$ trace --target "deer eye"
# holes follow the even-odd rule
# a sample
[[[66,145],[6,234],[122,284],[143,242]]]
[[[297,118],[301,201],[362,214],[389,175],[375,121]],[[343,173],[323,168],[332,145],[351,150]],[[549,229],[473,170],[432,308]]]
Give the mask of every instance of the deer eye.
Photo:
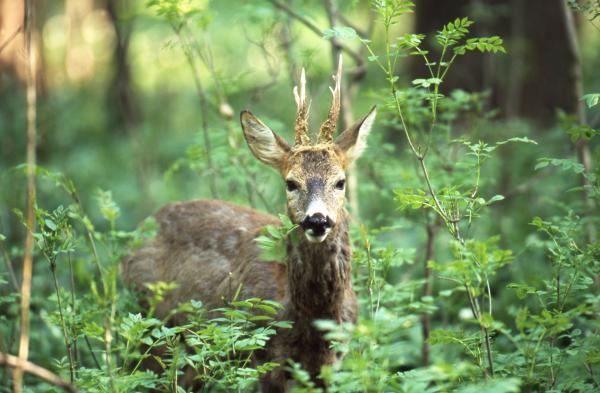
[[[335,184],[335,188],[339,190],[344,190],[345,184],[345,180],[343,179],[341,180],[340,180]]]
[[[292,192],[298,190],[299,186],[298,185],[295,181],[291,180],[287,180],[286,183],[286,185],[287,191]]]

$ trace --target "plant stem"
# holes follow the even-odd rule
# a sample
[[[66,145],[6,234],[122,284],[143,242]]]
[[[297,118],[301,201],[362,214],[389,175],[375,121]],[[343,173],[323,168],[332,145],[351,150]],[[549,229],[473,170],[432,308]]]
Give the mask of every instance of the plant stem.
[[[204,146],[206,153],[206,159],[208,171],[209,172],[208,181],[210,191],[213,198],[218,198],[216,182],[216,175],[214,165],[212,159],[212,150],[208,126],[208,102],[201,80],[200,80],[198,68],[192,51],[192,44],[187,41],[181,32],[181,28],[171,25],[176,34],[182,46],[185,57],[192,70],[192,74],[196,88],[200,105],[201,119],[201,123]]]
[[[375,319],[374,318],[375,311],[373,303],[373,287],[375,279],[375,274],[374,267],[372,261],[371,248],[370,243],[365,232],[365,247],[367,251],[367,259],[368,279],[367,286],[369,298],[369,302],[371,314],[371,319]]]
[[[87,335],[83,337],[85,341],[89,351],[95,364],[98,369],[102,369],[101,368],[100,364],[95,355],[92,347],[88,337],[87,338]]]
[[[2,249],[3,258],[5,261],[6,267],[10,281],[13,286],[15,292],[18,292],[20,288],[19,287],[18,281],[16,275],[14,271],[10,257],[8,253],[4,247],[0,245]]]
[[[114,319],[114,315],[115,311],[114,302],[112,302],[110,313],[105,322],[105,337],[106,365],[107,373],[110,385],[111,392],[116,393],[117,391],[112,370],[112,324]]]
[[[97,250],[94,238],[93,231],[86,222],[88,219],[86,215],[80,198],[78,194],[76,188],[65,188],[77,206],[79,218],[85,229],[87,237],[91,247],[94,258],[94,262],[99,274],[103,289],[103,294],[106,295],[108,294],[107,290],[107,285],[105,280],[104,273]]]
[[[389,37],[389,24],[386,24],[385,29],[387,69],[380,64],[386,73],[390,88],[395,104],[397,113],[401,121],[402,127],[408,143],[413,153],[417,159],[422,172],[429,192],[434,202],[436,210],[438,214],[446,224],[449,229],[451,234],[463,247],[465,243],[460,234],[460,229],[458,225],[459,213],[454,218],[445,210],[441,204],[433,187],[425,162],[425,154],[415,147],[407,127],[396,89],[396,79],[391,61]],[[479,322],[487,354],[489,372],[493,377],[494,373],[493,357],[492,356],[489,332],[482,322],[480,313],[470,288],[466,282],[465,285],[473,313]],[[434,92],[434,97],[432,101],[432,121],[430,129],[432,131],[435,125],[436,119],[438,88],[440,88],[437,83]],[[454,55],[442,75],[442,79],[450,67],[456,56]],[[438,63],[437,76],[440,77],[441,64]],[[423,333],[428,325],[428,321],[423,321]],[[484,368],[484,375],[488,377],[488,370]],[[423,352],[423,358],[428,361],[428,356]],[[441,57],[445,54],[446,46]],[[428,349],[424,346],[423,351]]]
[[[482,328],[485,341],[485,345],[487,354],[487,358],[488,362],[489,370],[491,377],[493,378],[495,373],[494,368],[493,356],[492,355],[491,346],[490,335],[488,330],[486,326],[481,325]]]
[[[433,258],[434,250],[434,244],[437,231],[437,223],[428,222],[426,226],[427,239],[423,263],[424,267],[424,296],[432,296],[432,282],[431,269],[427,262]],[[428,341],[430,333],[430,320],[428,312],[421,315],[422,347],[421,346],[422,364],[425,367],[429,365],[429,345]]]
[[[35,225],[35,212],[34,208],[36,197],[35,171],[36,161],[36,105],[37,101],[36,80],[36,62],[35,49],[32,44],[32,31],[34,27],[34,5],[32,0],[25,0],[25,45],[27,53],[27,76],[26,80],[27,88],[27,207],[27,230],[24,250],[23,269],[23,277],[21,291],[21,327],[19,345],[18,361],[13,376],[13,388],[15,393],[20,393],[22,389],[23,371],[22,367],[27,361],[29,350],[29,327],[30,317],[29,313],[31,293],[31,285],[33,265],[33,233]]]
[[[75,371],[72,351],[71,342],[67,333],[66,323],[65,322],[58,282],[56,274],[56,261],[54,257],[52,260],[49,259],[51,273],[52,273],[55,290],[56,294],[60,320],[63,333],[64,340],[69,362],[70,376],[70,382],[73,383]]]
[[[75,297],[75,281],[74,276],[73,265],[71,257],[71,253],[68,253],[68,257],[70,277],[71,306],[73,314],[77,316]],[[78,365],[80,356],[78,348],[77,332],[72,332],[73,341],[73,345],[74,363]],[[75,371],[75,376],[77,375]]]

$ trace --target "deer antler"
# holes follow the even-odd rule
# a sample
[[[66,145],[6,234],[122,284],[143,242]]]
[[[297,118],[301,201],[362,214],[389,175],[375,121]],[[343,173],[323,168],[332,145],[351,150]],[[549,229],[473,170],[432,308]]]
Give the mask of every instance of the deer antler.
[[[329,88],[332,94],[332,103],[327,120],[321,126],[317,143],[322,143],[331,142],[333,139],[333,134],[336,128],[337,121],[340,110],[341,81],[342,77],[342,54],[340,54],[338,62],[338,67],[336,75],[333,78],[335,82],[335,89]]]
[[[310,144],[310,138],[308,132],[308,117],[309,105],[306,100],[306,81],[304,68],[302,68],[300,79],[300,88],[297,86],[294,87],[293,92],[297,107],[297,115],[295,125],[295,145],[306,145]]]

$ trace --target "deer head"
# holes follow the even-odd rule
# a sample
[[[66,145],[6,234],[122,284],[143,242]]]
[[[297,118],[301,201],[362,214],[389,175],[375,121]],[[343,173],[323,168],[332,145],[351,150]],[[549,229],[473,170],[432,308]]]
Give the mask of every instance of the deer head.
[[[346,171],[349,165],[358,158],[366,146],[366,140],[376,116],[375,107],[360,120],[341,133],[337,138],[333,138],[340,109],[340,92],[342,73],[342,57],[340,56],[336,75],[334,76],[335,88],[330,88],[332,95],[332,103],[328,117],[321,127],[316,142],[312,144],[308,131],[308,118],[310,102],[307,102],[305,73],[303,68],[300,78],[300,85],[295,87],[293,91],[297,107],[294,144],[290,145],[251,113],[247,111],[241,112],[241,125],[248,145],[253,154],[262,162],[278,170],[285,181],[287,192],[287,211],[292,221],[301,226],[308,241],[315,243],[323,242],[342,217],[345,197]]]

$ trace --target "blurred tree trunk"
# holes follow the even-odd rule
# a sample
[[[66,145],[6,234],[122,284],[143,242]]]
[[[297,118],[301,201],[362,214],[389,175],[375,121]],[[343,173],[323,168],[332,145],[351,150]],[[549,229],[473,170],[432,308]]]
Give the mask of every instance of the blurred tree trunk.
[[[143,209],[149,213],[153,207],[148,177],[148,165],[150,161],[147,157],[144,143],[140,134],[140,111],[138,106],[133,84],[133,80],[129,60],[129,48],[133,27],[133,13],[129,11],[131,3],[118,0],[106,0],[105,6],[115,33],[115,43],[113,56],[114,68],[114,75],[109,90],[107,106],[111,111],[113,120],[115,124],[114,130],[123,130],[127,133],[132,147],[139,186],[146,197],[141,202]]]
[[[451,2],[443,2],[432,0],[420,0],[416,7],[416,31],[430,35],[441,29],[444,24],[458,17],[468,16],[475,21],[473,35],[498,35],[504,38],[508,54],[502,55],[473,53],[458,60],[446,78],[445,91],[459,88],[469,91],[491,90],[491,107],[500,109],[502,117],[524,117],[542,125],[554,124],[556,110],[561,109],[570,114],[580,114],[581,81],[579,60],[574,35],[575,28],[571,12],[565,5],[563,0],[458,0]],[[413,76],[424,76],[422,65],[415,62],[411,67]]]
[[[42,25],[45,16],[44,5],[39,2],[35,2],[35,20],[31,21],[29,40],[25,35],[25,0],[0,0],[0,117],[3,124],[0,130],[0,168],[7,169],[22,162],[21,150],[25,148],[26,140],[19,125],[21,121],[22,113],[18,106],[9,103],[21,101],[20,94],[27,95],[27,85],[30,71],[35,73],[32,77],[35,84],[36,96],[38,101],[44,97],[46,90],[42,44],[42,36],[38,27]],[[23,241],[23,227],[16,215],[7,210],[0,212],[1,228],[8,237],[6,244],[17,244]],[[23,196],[17,193],[1,193],[0,198],[4,197],[5,206],[21,206],[23,202]],[[36,144],[36,154],[43,159],[47,146],[43,144]],[[31,50],[32,58],[35,63],[30,70],[29,58],[29,49]],[[36,137],[43,139],[43,131]]]
[[[17,80],[20,85],[26,86],[28,68],[26,50],[23,36],[24,32],[23,20],[24,21],[25,0],[0,0],[0,88],[2,84],[2,77],[8,75],[9,78]],[[33,36],[31,41],[32,49],[35,53],[36,64],[35,69],[36,88],[38,92],[44,93],[43,60],[41,48],[41,37],[37,28],[32,31]],[[35,9],[40,9],[39,4]],[[38,10],[37,14],[41,14]]]
[[[106,9],[115,32],[115,42],[113,58],[115,67],[113,80],[110,88],[109,101],[109,108],[112,108],[122,128],[129,129],[138,125],[139,121],[138,110],[132,85],[131,71],[128,60],[130,38],[132,31],[132,25],[131,20],[127,17],[127,13],[123,11],[124,6],[122,1],[115,0],[106,0]]]

